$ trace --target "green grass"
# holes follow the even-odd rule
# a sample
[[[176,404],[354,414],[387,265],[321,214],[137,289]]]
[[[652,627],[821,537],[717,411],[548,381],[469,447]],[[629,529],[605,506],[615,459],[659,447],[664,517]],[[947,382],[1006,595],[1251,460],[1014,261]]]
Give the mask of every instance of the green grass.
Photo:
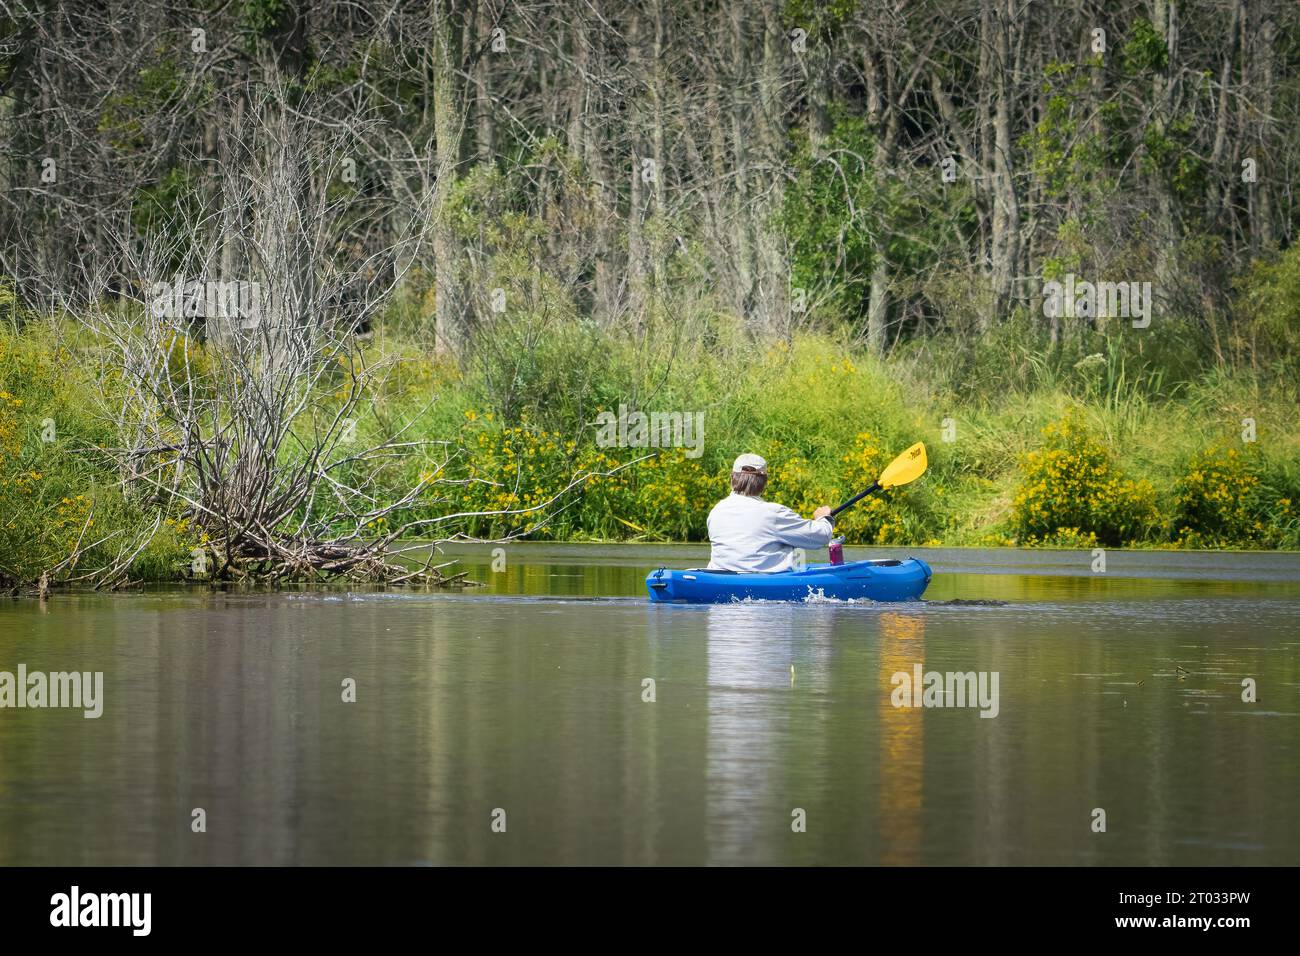
[[[29,324],[21,334],[0,330],[0,587],[35,582],[45,571],[63,582],[112,563],[124,547],[130,553],[147,540],[130,571],[132,578],[154,580],[178,577],[186,564],[190,543],[168,519],[146,501],[126,493],[113,470],[96,450],[117,440],[101,413],[121,396],[112,377],[103,375],[94,343],[77,334],[74,327],[47,323]],[[162,530],[149,539],[155,524]]]

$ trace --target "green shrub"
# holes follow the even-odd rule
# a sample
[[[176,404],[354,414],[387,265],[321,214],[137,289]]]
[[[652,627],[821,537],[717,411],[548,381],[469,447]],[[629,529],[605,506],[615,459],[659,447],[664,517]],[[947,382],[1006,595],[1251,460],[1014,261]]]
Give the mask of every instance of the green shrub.
[[[1013,525],[1021,542],[1030,545],[1082,540],[1112,547],[1145,539],[1158,524],[1154,488],[1148,480],[1126,480],[1115,465],[1107,447],[1096,438],[1076,409],[1044,429],[1044,447],[1027,455],[1022,464],[1022,481],[1013,503]]]
[[[1261,480],[1258,455],[1220,446],[1202,450],[1188,460],[1175,487],[1176,516],[1174,526],[1175,543],[1181,547],[1237,547],[1261,544],[1273,534],[1271,505],[1283,512],[1290,508],[1288,499],[1271,499]]]
[[[706,535],[706,516],[716,500],[726,494],[725,476],[717,475],[679,448],[602,449],[532,425],[500,426],[493,413],[478,414],[470,411],[459,439],[465,455],[434,489],[457,512],[506,512],[532,508],[553,498],[577,479],[581,479],[547,521],[545,512],[483,515],[466,520],[464,529],[475,537],[495,537],[519,532],[550,539],[597,537],[610,539],[697,540]],[[617,471],[621,465],[645,457],[643,461]]]

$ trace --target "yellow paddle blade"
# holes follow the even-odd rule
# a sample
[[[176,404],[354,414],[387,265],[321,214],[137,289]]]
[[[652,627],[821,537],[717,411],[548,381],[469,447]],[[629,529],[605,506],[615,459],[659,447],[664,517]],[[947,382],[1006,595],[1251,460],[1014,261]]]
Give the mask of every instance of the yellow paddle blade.
[[[926,451],[923,443],[918,442],[897,457],[882,473],[878,481],[879,485],[886,489],[908,483],[920,477],[925,471],[928,465]]]

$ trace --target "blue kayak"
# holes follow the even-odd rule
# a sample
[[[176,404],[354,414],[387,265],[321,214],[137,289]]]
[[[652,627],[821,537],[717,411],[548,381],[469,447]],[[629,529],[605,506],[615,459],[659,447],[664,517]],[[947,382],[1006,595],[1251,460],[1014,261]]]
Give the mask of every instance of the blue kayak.
[[[686,570],[658,569],[647,574],[646,583],[651,602],[672,603],[727,603],[746,599],[776,601],[801,601],[816,597],[894,602],[920,598],[931,580],[932,572],[928,564],[916,558],[901,560],[891,559],[859,561],[837,565],[825,564],[810,565],[799,571],[764,573],[742,573],[696,569]]]

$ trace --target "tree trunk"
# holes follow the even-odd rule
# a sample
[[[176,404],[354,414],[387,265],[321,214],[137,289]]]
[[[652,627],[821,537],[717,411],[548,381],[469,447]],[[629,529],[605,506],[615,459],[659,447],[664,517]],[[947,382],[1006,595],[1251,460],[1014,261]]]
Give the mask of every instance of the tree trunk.
[[[1013,76],[1009,36],[1016,14],[1013,0],[1001,0],[1005,5],[990,14],[993,46],[994,96],[994,138],[992,162],[993,215],[991,245],[991,263],[993,292],[991,310],[985,317],[983,327],[985,331],[1004,318],[1012,304],[1017,266],[1020,260],[1020,210],[1011,160],[1013,147],[1011,124],[1013,90],[1009,89],[1009,78]]]
[[[433,93],[434,131],[436,150],[436,176],[432,214],[435,281],[435,321],[437,350],[460,355],[469,332],[461,284],[459,243],[450,220],[450,196],[454,187],[464,121],[464,106],[455,75],[460,53],[457,26],[449,4],[442,4],[435,12],[435,35],[430,51]]]
[[[868,55],[867,73],[870,78],[871,93],[868,99],[868,123],[875,137],[875,146],[872,159],[873,175],[878,190],[883,190],[890,177],[896,155],[900,123],[898,96],[897,62],[887,50]],[[874,231],[867,322],[867,347],[873,354],[882,354],[886,348],[889,305],[889,282],[892,269],[888,256],[888,224],[879,218]]]
[[[490,47],[493,24],[485,0],[475,0],[474,38],[478,56],[474,67],[475,123],[475,136],[476,156],[479,163],[491,163],[495,154],[495,126],[490,89],[490,64],[494,55]]]
[[[781,25],[779,0],[767,0],[764,5],[757,131],[762,160],[761,178],[755,182],[763,201],[755,204],[755,234],[758,239],[758,326],[766,334],[787,334],[790,326],[789,303],[789,265],[783,236],[775,226],[784,201],[787,132],[784,125],[784,104],[781,99],[781,77],[784,37]]]
[[[733,5],[728,11],[730,26],[732,65],[732,81],[728,94],[730,99],[733,196],[731,215],[734,230],[733,265],[733,301],[735,309],[750,328],[753,324],[754,286],[752,223],[749,190],[750,163],[748,142],[750,134],[751,112],[742,90],[747,88],[748,66],[746,31],[747,14],[740,5]]]
[[[628,238],[628,278],[627,299],[631,322],[638,325],[644,321],[647,304],[647,288],[651,270],[644,226],[653,186],[646,181],[649,169],[644,161],[654,158],[650,154],[644,112],[639,106],[633,106],[629,120],[631,148],[631,178],[629,186],[629,205],[627,222]],[[640,12],[632,14],[628,31],[629,63],[632,76],[636,77],[642,66],[641,46],[644,30]],[[652,173],[657,176],[659,171],[655,168]]]
[[[1254,213],[1251,222],[1252,251],[1268,250],[1276,241],[1273,218],[1272,184],[1275,179],[1277,162],[1270,147],[1275,140],[1272,129],[1275,84],[1275,65],[1278,30],[1272,11],[1264,12],[1259,28],[1257,54],[1255,58],[1257,79],[1252,88],[1257,91],[1259,100],[1258,129],[1254,136],[1260,146],[1257,161],[1257,181],[1252,185],[1255,194]]]
[[[1170,0],[1153,0],[1153,25],[1165,44],[1167,59],[1165,69],[1157,72],[1153,82],[1153,126],[1157,135],[1164,136],[1172,116],[1176,93],[1176,65],[1178,48],[1177,3]],[[1165,182],[1164,170],[1154,170],[1151,177],[1151,184],[1155,194],[1156,216],[1156,296],[1169,295],[1173,288],[1175,248],[1178,236],[1175,201],[1171,186]]]

